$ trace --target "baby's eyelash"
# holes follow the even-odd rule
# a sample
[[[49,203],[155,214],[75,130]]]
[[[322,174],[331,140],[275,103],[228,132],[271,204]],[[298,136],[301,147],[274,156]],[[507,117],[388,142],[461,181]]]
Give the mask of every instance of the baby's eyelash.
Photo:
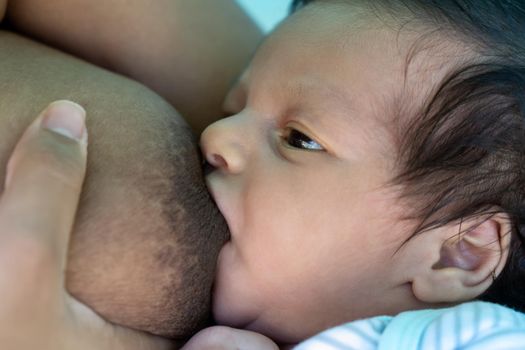
[[[283,141],[287,146],[298,149],[310,151],[324,151],[325,149],[316,141],[311,138],[307,135],[301,132],[296,129],[289,127],[287,127],[282,137]]]

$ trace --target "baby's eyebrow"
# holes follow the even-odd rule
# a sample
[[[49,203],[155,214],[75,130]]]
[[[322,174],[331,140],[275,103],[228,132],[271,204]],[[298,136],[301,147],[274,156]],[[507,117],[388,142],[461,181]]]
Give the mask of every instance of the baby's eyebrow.
[[[350,119],[350,116],[354,114],[356,106],[353,102],[353,99],[344,92],[342,88],[338,87],[329,81],[315,77],[310,77],[297,81],[293,81],[289,83],[289,90],[300,99],[309,101],[309,105],[314,109],[327,110],[334,112],[332,107],[336,105],[341,112],[333,114],[340,115],[347,123]]]

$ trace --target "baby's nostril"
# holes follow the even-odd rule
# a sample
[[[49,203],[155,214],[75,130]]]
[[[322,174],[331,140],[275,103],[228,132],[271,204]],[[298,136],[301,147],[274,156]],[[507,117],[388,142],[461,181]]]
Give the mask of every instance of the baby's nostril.
[[[220,168],[225,168],[227,165],[227,163],[223,157],[219,155],[215,154],[212,157],[212,162],[213,166]]]

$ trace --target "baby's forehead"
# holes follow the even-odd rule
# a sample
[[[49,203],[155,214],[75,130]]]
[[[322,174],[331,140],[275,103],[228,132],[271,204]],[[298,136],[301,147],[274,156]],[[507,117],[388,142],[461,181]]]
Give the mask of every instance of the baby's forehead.
[[[286,20],[267,40],[259,49],[251,65],[241,79],[242,86],[261,85],[263,91],[273,91],[275,95],[283,95],[289,100],[292,93],[304,96],[309,105],[319,105],[328,113],[333,113],[334,108],[339,105],[348,119],[365,121],[376,120],[391,129],[391,123],[398,123],[423,109],[427,98],[432,95],[439,84],[454,68],[470,56],[458,48],[459,44],[439,33],[416,33],[411,30],[392,27],[371,15],[370,22],[359,17],[359,25],[355,25],[356,14],[353,6],[335,6],[338,2],[319,2],[305,8]],[[246,88],[256,94],[258,89]]]

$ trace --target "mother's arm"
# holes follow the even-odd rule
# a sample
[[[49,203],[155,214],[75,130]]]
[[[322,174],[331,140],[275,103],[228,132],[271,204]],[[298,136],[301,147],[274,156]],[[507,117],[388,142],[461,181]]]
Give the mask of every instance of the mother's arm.
[[[222,101],[230,85],[247,63],[262,37],[261,32],[234,0],[157,0],[153,1],[137,0],[9,0],[5,19],[15,30],[108,69],[132,78],[151,88],[173,105],[185,118],[197,134],[222,115]],[[8,0],[0,0],[0,5]]]

